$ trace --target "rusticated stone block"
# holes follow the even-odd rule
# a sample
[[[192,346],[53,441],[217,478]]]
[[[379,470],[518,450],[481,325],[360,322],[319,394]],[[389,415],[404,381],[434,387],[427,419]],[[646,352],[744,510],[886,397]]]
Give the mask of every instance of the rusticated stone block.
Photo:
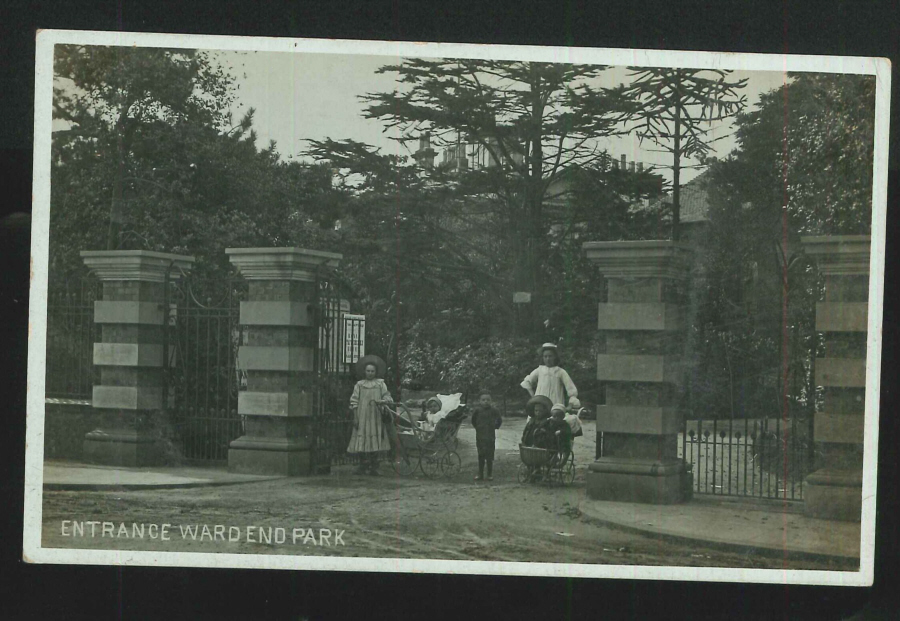
[[[655,504],[672,504],[682,502],[685,498],[684,494],[686,473],[684,463],[680,460],[662,462],[650,460],[623,459],[602,457],[589,466],[586,476],[587,493],[589,497],[598,500]]]
[[[861,522],[862,496],[862,481],[861,470],[855,471],[843,471],[822,469],[811,474],[807,477],[804,493],[804,514],[810,517],[833,520]]]

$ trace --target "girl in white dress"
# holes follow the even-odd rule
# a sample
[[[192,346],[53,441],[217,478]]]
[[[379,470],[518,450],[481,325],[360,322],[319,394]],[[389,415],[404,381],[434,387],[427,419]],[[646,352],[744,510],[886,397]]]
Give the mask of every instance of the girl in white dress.
[[[557,346],[551,343],[544,343],[540,351],[543,363],[522,380],[521,386],[526,389],[531,396],[546,396],[553,404],[563,404],[570,403],[572,399],[577,399],[578,392],[568,373],[559,366],[559,360]]]

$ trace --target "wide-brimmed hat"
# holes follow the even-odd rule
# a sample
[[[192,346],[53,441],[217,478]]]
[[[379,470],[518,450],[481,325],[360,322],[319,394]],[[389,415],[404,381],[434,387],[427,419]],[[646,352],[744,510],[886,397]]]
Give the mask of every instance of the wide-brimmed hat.
[[[552,401],[548,397],[541,395],[532,397],[526,404],[525,409],[527,416],[534,416],[534,408],[536,404],[541,403],[547,408],[548,414],[553,405]]]
[[[549,349],[558,355],[558,347],[556,344],[549,342],[545,342],[538,350],[538,355],[542,355],[544,351]]]
[[[360,358],[354,365],[354,369],[358,378],[363,379],[365,376],[365,368],[370,364],[374,364],[376,368],[376,377],[383,378],[386,371],[386,362],[378,356],[374,355],[368,355]]]

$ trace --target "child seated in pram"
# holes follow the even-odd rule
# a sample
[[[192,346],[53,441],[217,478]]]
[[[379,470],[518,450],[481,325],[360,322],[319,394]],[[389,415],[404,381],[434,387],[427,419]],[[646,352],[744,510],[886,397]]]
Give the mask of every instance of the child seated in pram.
[[[537,434],[539,439],[545,434],[537,432],[545,427],[544,426],[549,416],[552,403],[546,396],[535,396],[528,401],[525,407],[525,411],[527,418],[525,427],[521,441],[521,445],[529,447],[534,446],[539,446],[536,442],[535,435]]]
[[[452,437],[459,425],[465,417],[465,405],[459,404],[454,410],[439,418],[434,427],[434,438],[440,440],[446,440]],[[426,421],[434,419],[441,411],[443,407],[442,401],[436,397],[431,397],[425,403],[425,409],[427,413],[423,412],[423,417]]]
[[[548,449],[553,450],[555,454],[550,465],[565,464],[568,460],[572,450],[573,433],[570,425],[566,418],[567,413],[565,408],[561,403],[553,406],[551,413],[551,417],[547,423]]]

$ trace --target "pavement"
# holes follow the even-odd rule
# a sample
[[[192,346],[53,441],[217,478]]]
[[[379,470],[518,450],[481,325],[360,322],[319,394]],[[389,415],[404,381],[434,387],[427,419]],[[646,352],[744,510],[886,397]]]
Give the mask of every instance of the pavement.
[[[60,461],[47,461],[44,465],[44,489],[71,491],[81,490],[150,489],[185,488],[230,485],[283,478],[281,477],[251,475],[231,473],[223,469],[180,467],[140,468],[127,468]]]
[[[801,503],[755,502],[741,499],[727,500],[696,495],[690,502],[676,505],[654,505],[601,501],[585,499],[579,507],[584,517],[605,525],[680,543],[697,542],[707,547],[748,554],[763,554],[780,558],[849,561],[859,561],[861,536],[859,523],[839,522],[803,516]]]
[[[598,501],[583,497],[578,508],[585,519],[611,527],[681,543],[700,543],[704,546],[749,554],[763,554],[780,558],[830,560],[844,563],[858,559],[860,547],[860,524],[822,520],[803,516],[801,503],[755,502],[741,499],[729,500],[695,495],[691,502],[675,505],[659,505]],[[223,469],[176,467],[154,468],[123,468],[48,460],[44,467],[44,490],[79,490],[158,489],[232,485],[283,478],[230,473]]]

